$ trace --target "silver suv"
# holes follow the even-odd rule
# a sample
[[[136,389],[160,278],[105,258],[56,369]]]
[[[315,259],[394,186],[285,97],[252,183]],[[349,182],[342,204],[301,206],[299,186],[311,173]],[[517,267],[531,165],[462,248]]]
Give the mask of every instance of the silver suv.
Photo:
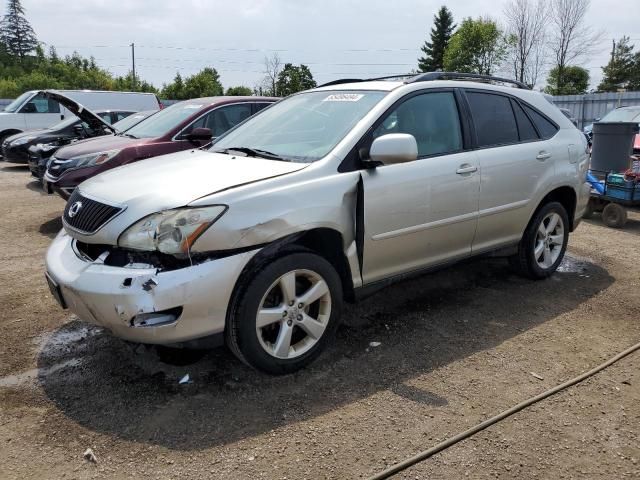
[[[333,83],[285,98],[228,132],[208,150],[193,150],[117,168],[82,183],[70,198],[63,215],[64,228],[50,246],[46,260],[47,276],[53,295],[81,319],[104,327],[117,336],[135,342],[185,346],[213,344],[221,339],[242,361],[273,374],[293,372],[315,359],[330,340],[339,323],[343,300],[352,301],[394,280],[493,251],[506,256],[517,271],[535,280],[550,276],[562,260],[570,232],[577,227],[588,198],[586,140],[570,121],[541,95],[515,82],[508,87],[502,79],[434,73],[411,77]]]

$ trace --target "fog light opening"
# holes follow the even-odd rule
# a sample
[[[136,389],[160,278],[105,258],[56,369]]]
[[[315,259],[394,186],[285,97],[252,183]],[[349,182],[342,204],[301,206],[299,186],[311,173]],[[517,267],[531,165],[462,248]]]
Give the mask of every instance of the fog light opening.
[[[182,307],[176,307],[176,308],[148,313],[141,313],[135,316],[131,320],[131,327],[139,328],[156,327],[168,326],[176,323],[182,312]]]

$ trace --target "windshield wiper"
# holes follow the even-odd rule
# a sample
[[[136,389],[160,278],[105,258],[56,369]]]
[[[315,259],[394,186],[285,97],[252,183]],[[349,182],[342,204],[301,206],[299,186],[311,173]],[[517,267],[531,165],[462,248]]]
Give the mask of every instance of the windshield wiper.
[[[124,136],[134,139],[139,139],[136,136],[125,132],[120,132],[116,135]]]
[[[232,147],[218,150],[213,150],[217,153],[231,154],[229,152],[239,152],[244,154],[249,157],[257,157],[274,160],[291,162],[291,160],[287,158],[282,157],[274,153],[264,150],[260,149],[256,149],[248,147]]]

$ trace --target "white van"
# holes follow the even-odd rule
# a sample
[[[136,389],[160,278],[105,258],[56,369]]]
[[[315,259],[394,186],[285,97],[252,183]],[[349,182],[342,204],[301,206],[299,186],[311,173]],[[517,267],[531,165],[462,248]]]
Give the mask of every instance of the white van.
[[[43,91],[34,90],[25,92],[0,112],[0,143],[8,136],[25,131],[50,127],[73,114],[53,99],[46,97]],[[155,94],[149,93],[109,91],[74,90],[59,90],[59,92],[91,110],[126,110],[131,111],[158,110],[161,106]]]

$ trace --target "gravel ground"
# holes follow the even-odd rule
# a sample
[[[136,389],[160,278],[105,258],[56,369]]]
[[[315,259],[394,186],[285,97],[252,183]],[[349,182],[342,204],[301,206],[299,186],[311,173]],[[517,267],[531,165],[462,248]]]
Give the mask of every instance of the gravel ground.
[[[502,259],[478,260],[391,287],[356,306],[349,306],[334,345],[310,368],[288,377],[269,377],[247,369],[222,348],[188,364],[163,363],[157,350],[130,346],[60,310],[51,297],[43,277],[43,258],[48,244],[61,226],[62,199],[41,194],[25,168],[0,165],[0,328],[0,478],[19,479],[39,478],[267,479],[364,478],[594,366],[640,340],[640,215],[632,214],[625,230],[606,229],[597,218],[583,223],[570,239],[569,255],[560,272],[544,282],[529,282],[511,274]],[[640,351],[581,384],[533,406],[401,474],[396,478],[640,478],[640,375]],[[97,464],[82,458],[87,447],[94,451]],[[193,382],[180,386],[177,381],[188,372]]]

